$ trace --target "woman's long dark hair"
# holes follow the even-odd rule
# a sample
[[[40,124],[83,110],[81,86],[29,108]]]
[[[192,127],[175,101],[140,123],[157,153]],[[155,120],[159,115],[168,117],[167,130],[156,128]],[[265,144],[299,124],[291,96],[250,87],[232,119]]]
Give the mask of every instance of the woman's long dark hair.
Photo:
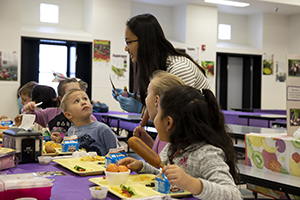
[[[230,168],[230,172],[236,182],[238,182],[237,168],[235,162],[235,153],[232,140],[226,131],[227,127],[226,127],[223,113],[220,111],[220,107],[213,93],[207,89],[198,90],[189,86],[184,85],[168,88],[162,92],[159,104],[160,104],[162,119],[168,116],[172,117],[175,126],[169,136],[169,142],[171,143],[168,155],[170,162],[177,151],[181,149],[181,153],[194,151],[201,146],[197,145],[192,145],[192,144],[204,142],[220,148],[225,152],[225,161]]]
[[[128,28],[132,31],[132,33],[138,37],[138,48],[137,63],[135,63],[134,78],[135,76],[134,86],[134,90],[135,96],[139,92],[142,102],[145,106],[145,100],[147,87],[149,83],[149,79],[152,74],[155,70],[162,70],[166,71],[167,68],[166,63],[167,57],[170,55],[182,56],[186,57],[196,64],[201,71],[205,74],[205,71],[188,55],[184,53],[177,51],[171,43],[166,39],[163,31],[158,21],[153,15],[147,13],[145,14],[137,15],[128,20],[126,24]]]

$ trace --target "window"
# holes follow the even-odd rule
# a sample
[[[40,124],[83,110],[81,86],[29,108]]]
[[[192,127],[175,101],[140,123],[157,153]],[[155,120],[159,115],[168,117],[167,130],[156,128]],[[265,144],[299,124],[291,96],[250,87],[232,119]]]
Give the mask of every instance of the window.
[[[219,24],[218,27],[218,39],[223,40],[231,40],[231,25],[225,24]]]
[[[30,81],[35,81],[39,83],[51,86],[55,89],[57,89],[57,86],[52,86],[56,83],[51,82],[54,78],[52,70],[63,74],[70,78],[74,77],[84,80],[88,85],[87,94],[91,99],[92,77],[92,56],[93,44],[92,42],[72,41],[38,38],[25,37],[21,37],[21,68],[20,72],[21,76],[21,87],[25,84]]]
[[[48,4],[41,3],[40,6],[40,20],[41,22],[52,23],[58,23],[59,21],[59,9],[58,5]]]
[[[75,77],[76,71],[76,47],[72,45],[65,41],[49,40],[40,40],[39,55],[39,72],[38,79],[39,84],[43,85],[47,85],[53,87],[57,91],[58,82],[52,82],[53,78],[54,80],[53,72],[57,72],[71,78]],[[69,57],[69,62],[68,60]]]
[[[53,87],[56,91],[58,84],[58,82],[52,82],[53,78],[54,80],[53,72],[57,72],[66,75],[67,67],[67,47],[65,46],[61,46],[44,44],[40,44],[40,50],[39,59],[40,63],[39,70],[39,84],[43,85],[47,85]]]

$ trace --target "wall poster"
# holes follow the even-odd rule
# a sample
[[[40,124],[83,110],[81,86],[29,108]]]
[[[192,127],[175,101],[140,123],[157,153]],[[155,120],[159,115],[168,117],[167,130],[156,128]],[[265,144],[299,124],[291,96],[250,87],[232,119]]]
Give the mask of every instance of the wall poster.
[[[17,52],[15,51],[0,51],[0,80],[3,81],[17,81],[18,73],[18,59]]]
[[[207,77],[208,76],[210,76],[214,77],[214,61],[201,61],[201,65],[206,72]]]
[[[268,54],[264,53],[263,64],[263,75],[273,75],[274,61],[274,54]]]
[[[127,78],[126,75],[127,75],[126,72],[130,70],[127,67],[127,55],[122,55],[112,54],[111,65],[112,75],[113,79],[115,77],[118,79],[123,78]]]
[[[93,59],[95,67],[96,66],[109,67],[108,63],[110,62],[110,53],[111,55],[110,48],[110,41],[108,40],[94,40],[94,54]]]
[[[300,128],[300,69],[299,65],[300,61],[300,55],[287,55],[286,60],[286,70],[288,74],[287,76],[286,83],[286,95],[287,125],[287,129],[288,135],[293,135],[294,132],[299,128]]]

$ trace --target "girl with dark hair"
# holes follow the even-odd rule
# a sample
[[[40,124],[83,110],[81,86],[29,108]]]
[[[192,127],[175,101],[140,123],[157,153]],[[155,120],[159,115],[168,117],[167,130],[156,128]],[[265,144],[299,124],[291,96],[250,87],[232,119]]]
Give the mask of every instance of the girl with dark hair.
[[[58,107],[60,103],[59,99],[58,99],[55,91],[52,87],[44,85],[36,85],[32,90],[31,95],[31,99],[36,103],[43,102],[42,104],[37,107],[39,107],[43,109],[51,107]]]
[[[164,165],[162,172],[167,178],[171,185],[176,185],[178,188],[189,191],[196,197],[200,199],[242,199],[241,193],[234,182],[238,182],[237,169],[235,163],[235,154],[232,141],[226,130],[224,117],[221,111],[216,99],[211,91],[207,89],[198,90],[189,86],[182,85],[164,90],[161,94],[157,114],[154,120],[154,124],[157,130],[160,140],[169,142],[160,153],[160,157]],[[126,158],[118,162],[126,165],[130,169],[139,173],[150,173],[159,174],[160,170],[153,167],[142,161],[131,158]]]
[[[113,96],[119,103],[122,109],[131,112],[140,113],[145,102],[146,92],[150,77],[155,70],[162,70],[175,75],[182,79],[185,83],[185,84],[193,87],[197,89],[205,88],[209,88],[208,82],[205,76],[205,72],[189,55],[177,51],[171,43],[166,39],[163,31],[157,19],[152,14],[142,14],[133,17],[127,21],[125,32],[125,49],[130,55],[132,60],[135,64],[134,73],[134,93],[130,93],[130,98],[115,95],[114,89],[112,92]],[[124,90],[117,89],[118,93],[121,94]]]

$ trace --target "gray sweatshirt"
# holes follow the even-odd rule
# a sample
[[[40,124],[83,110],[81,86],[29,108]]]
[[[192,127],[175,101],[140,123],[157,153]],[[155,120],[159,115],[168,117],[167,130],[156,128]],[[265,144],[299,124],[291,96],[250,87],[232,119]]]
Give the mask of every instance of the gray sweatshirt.
[[[225,154],[221,149],[214,146],[204,143],[200,143],[201,147],[193,152],[189,152],[179,156],[177,155],[173,160],[174,163],[182,168],[186,173],[195,178],[201,180],[203,187],[202,193],[198,195],[194,195],[196,198],[203,199],[219,200],[220,199],[241,200],[243,198],[238,188],[235,184],[233,179],[229,171],[229,166],[225,162]],[[143,169],[138,173],[146,173],[159,174],[160,170],[153,167],[147,163],[143,163]],[[169,164],[167,156],[167,152],[169,148],[170,144],[168,143],[164,148],[160,154],[160,157],[164,165]]]

